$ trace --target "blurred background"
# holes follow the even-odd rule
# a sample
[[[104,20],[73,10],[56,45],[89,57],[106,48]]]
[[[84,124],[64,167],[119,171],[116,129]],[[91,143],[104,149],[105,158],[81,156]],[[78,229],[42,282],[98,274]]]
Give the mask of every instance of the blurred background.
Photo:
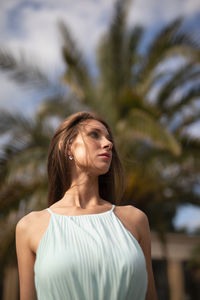
[[[19,288],[15,247],[15,227],[18,220],[31,211],[47,208],[47,185],[46,158],[50,140],[59,123],[71,113],[83,110],[95,110],[101,113],[111,126],[114,133],[121,158],[126,170],[127,186],[121,205],[131,204],[144,211],[148,216],[152,233],[152,248],[153,268],[158,298],[164,300],[200,300],[200,97],[200,0],[123,0],[75,0],[47,0],[1,0],[0,11],[0,177],[0,300],[19,300]]]

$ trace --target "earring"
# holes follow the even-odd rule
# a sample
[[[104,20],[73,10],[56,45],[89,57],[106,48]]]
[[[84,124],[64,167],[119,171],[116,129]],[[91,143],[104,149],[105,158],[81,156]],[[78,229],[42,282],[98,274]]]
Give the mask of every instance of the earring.
[[[73,160],[73,156],[71,155],[69,155],[69,159],[72,160]]]

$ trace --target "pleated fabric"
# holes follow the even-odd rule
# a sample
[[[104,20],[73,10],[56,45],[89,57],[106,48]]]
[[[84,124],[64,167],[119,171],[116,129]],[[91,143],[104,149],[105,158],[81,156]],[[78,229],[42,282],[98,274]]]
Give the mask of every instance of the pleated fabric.
[[[112,209],[103,213],[95,214],[72,216],[61,215],[54,213],[48,208],[47,209],[51,215],[48,226],[38,246],[34,268],[35,280],[35,284],[38,300],[144,300],[146,294],[148,279],[144,254],[138,242],[130,232],[124,226],[114,212],[115,205],[112,205]]]

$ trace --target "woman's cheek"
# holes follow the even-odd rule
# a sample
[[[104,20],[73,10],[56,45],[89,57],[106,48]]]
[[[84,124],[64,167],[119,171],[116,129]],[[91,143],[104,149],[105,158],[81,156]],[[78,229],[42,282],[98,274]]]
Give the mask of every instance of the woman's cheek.
[[[77,149],[75,156],[75,160],[82,164],[84,164],[84,165],[89,163],[90,159],[89,153],[86,152],[85,149]]]

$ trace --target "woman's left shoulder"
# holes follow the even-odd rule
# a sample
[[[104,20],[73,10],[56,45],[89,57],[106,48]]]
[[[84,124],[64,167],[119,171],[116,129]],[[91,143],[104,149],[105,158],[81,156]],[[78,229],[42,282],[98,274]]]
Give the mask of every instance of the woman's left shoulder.
[[[132,205],[127,205],[126,207],[127,213],[127,217],[130,221],[134,227],[137,231],[139,238],[140,242],[142,240],[146,240],[150,238],[150,230],[149,221],[147,216],[146,213]]]
[[[126,205],[127,212],[133,219],[133,216],[135,221],[136,219],[137,223],[139,222],[142,226],[142,224],[147,226],[147,225],[149,226],[148,218],[146,214],[141,210],[132,205]]]

